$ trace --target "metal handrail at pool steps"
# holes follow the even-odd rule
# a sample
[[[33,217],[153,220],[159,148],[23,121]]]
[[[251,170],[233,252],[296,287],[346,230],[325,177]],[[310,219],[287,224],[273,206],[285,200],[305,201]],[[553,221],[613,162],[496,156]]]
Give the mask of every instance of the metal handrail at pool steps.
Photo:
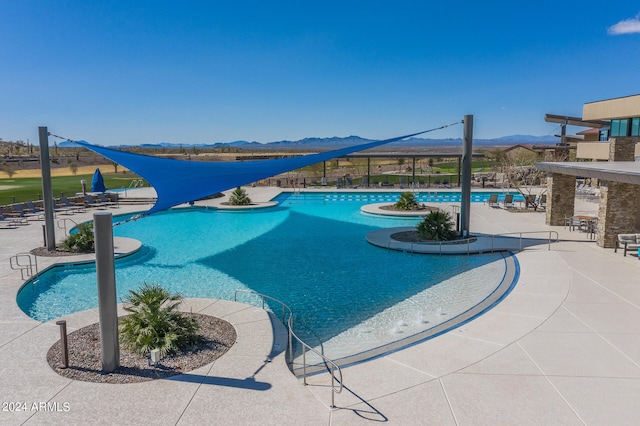
[[[297,336],[293,330],[293,311],[283,302],[270,296],[249,290],[239,289],[235,291],[234,300],[237,302],[238,293],[242,293],[254,295],[261,298],[262,309],[265,309],[265,299],[268,299],[281,305],[282,311],[282,322],[287,326],[288,334],[289,367],[295,375],[296,374],[293,365],[293,341],[294,339],[302,346],[302,375],[304,385],[307,385],[307,371],[306,352],[309,350],[322,359],[322,362],[331,375],[331,403],[330,408],[335,408],[335,394],[342,392],[343,386],[343,376],[340,368],[335,362],[324,355],[307,344]],[[336,379],[336,372],[338,377]]]

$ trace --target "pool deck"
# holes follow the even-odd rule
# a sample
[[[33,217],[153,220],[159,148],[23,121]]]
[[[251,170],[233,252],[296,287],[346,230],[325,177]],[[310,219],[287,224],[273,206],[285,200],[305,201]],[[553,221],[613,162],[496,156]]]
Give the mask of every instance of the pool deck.
[[[336,398],[336,408],[331,409],[327,375],[311,376],[306,387],[288,371],[284,358],[285,332],[279,321],[257,307],[209,299],[188,299],[184,309],[215,315],[232,323],[238,332],[237,343],[219,360],[190,373],[163,380],[124,385],[110,385],[73,381],[55,374],[46,363],[46,351],[60,336],[55,322],[40,323],[27,317],[15,304],[16,293],[23,282],[19,271],[10,270],[9,257],[42,245],[42,220],[14,229],[0,229],[0,424],[214,424],[317,424],[348,425],[386,421],[390,424],[486,425],[541,424],[577,425],[636,424],[640,411],[640,259],[599,247],[583,233],[544,225],[544,213],[513,213],[479,203],[471,204],[471,232],[489,234],[554,230],[559,234],[560,242],[532,244],[516,255],[521,268],[518,284],[502,303],[484,315],[445,334],[388,355],[343,369],[345,388]],[[69,331],[97,321],[96,309],[67,316]],[[249,188],[253,201],[269,201],[278,189]],[[597,204],[577,199],[576,212],[596,212]],[[142,210],[147,206],[123,206],[112,213]],[[77,222],[91,218],[91,212],[68,216]],[[40,270],[58,259],[38,257]]]

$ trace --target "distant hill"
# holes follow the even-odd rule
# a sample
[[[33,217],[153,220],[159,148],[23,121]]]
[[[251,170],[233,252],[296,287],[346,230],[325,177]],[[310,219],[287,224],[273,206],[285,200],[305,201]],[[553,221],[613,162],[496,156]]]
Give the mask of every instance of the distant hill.
[[[223,147],[231,147],[250,150],[325,150],[336,149],[365,143],[373,141],[357,136],[347,136],[349,137],[307,138],[295,141],[277,141],[265,143],[242,141],[206,143],[183,143],[161,142],[154,144],[146,144],[134,145],[147,149],[163,149],[195,148],[208,149]],[[521,144],[554,144],[559,142],[558,138],[553,136],[512,135],[491,139],[473,139],[474,146],[505,146]],[[412,149],[430,147],[459,147],[463,143],[461,138],[438,139],[410,138],[403,141],[394,142],[391,146],[395,148]],[[64,141],[57,145],[61,147],[74,147],[71,142]],[[120,147],[125,148],[133,145],[119,145],[113,147]]]

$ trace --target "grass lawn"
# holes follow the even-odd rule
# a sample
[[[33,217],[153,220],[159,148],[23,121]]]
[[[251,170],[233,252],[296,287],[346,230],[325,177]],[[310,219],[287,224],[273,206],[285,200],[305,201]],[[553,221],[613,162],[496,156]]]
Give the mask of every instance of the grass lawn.
[[[0,205],[4,205],[19,202],[32,201],[42,199],[42,182],[40,177],[20,178],[12,177],[14,178],[0,178]],[[91,184],[93,173],[89,174],[80,174],[68,176],[52,176],[52,190],[54,197],[60,197],[62,193],[67,196],[73,196],[77,193],[82,191],[82,187],[80,182],[83,178],[87,183],[87,191],[91,191]],[[103,173],[105,185],[107,189],[116,189],[124,187],[128,187],[133,179],[140,179],[137,175],[129,172],[125,174]]]

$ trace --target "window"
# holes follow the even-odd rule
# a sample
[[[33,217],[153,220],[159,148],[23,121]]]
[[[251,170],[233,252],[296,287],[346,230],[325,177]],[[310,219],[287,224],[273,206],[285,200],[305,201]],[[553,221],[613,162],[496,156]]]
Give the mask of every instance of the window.
[[[629,119],[619,119],[611,121],[611,137],[624,136],[628,136],[629,126]]]
[[[631,129],[630,136],[640,136],[640,118],[636,117],[636,118],[631,119]]]

